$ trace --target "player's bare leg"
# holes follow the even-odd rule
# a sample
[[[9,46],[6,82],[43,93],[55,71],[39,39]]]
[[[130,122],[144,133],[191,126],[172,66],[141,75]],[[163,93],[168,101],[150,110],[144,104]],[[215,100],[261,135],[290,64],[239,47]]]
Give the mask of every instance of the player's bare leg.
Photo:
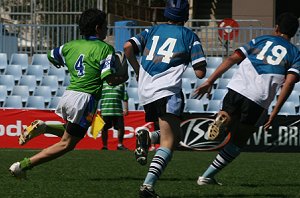
[[[46,123],[41,120],[35,120],[21,132],[21,134],[19,137],[19,144],[22,145],[26,144],[28,141],[42,134],[44,134],[46,133],[55,135],[59,137],[62,137],[65,129],[63,124],[53,124],[49,125],[45,124]]]

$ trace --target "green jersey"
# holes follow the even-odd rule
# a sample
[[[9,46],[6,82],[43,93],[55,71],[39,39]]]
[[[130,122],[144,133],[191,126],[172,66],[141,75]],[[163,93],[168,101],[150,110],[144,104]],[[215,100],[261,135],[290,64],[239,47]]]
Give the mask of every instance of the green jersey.
[[[48,57],[49,61],[56,65],[62,65],[67,67],[70,74],[70,84],[66,89],[76,91],[87,93],[94,95],[97,100],[100,100],[103,81],[104,78],[115,71],[114,61],[115,63],[114,49],[111,45],[99,40],[95,37],[91,37],[84,39],[71,41],[63,45],[48,52]]]
[[[123,116],[123,112],[122,101],[127,101],[128,99],[128,95],[125,88],[125,84],[124,83],[116,86],[111,86],[106,83],[108,82],[104,82],[103,87],[101,99],[100,104],[101,102],[100,110],[101,108],[101,115],[104,116]]]

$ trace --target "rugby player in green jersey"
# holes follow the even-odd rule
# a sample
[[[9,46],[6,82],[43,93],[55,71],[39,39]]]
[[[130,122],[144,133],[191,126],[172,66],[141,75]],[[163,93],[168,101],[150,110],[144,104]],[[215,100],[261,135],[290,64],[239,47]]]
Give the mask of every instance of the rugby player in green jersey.
[[[20,178],[26,177],[26,171],[38,165],[55,159],[74,149],[77,144],[85,135],[87,130],[91,124],[97,109],[98,102],[101,96],[103,82],[106,81],[111,85],[117,85],[125,82],[128,78],[128,74],[118,75],[115,72],[117,68],[115,62],[116,58],[114,48],[110,45],[103,41],[106,37],[107,33],[107,22],[105,13],[97,9],[89,9],[83,12],[79,20],[79,25],[80,33],[84,38],[71,41],[59,47],[52,50],[48,53],[48,58],[51,63],[58,68],[66,66],[70,74],[70,84],[62,96],[55,112],[66,121],[62,131],[62,126],[54,127],[47,126],[44,122],[37,120],[30,125],[21,136],[19,142],[23,144],[30,139],[46,131],[50,133],[55,134],[62,137],[60,141],[52,145],[29,158],[25,158],[19,162],[13,163],[9,169],[13,176]]]

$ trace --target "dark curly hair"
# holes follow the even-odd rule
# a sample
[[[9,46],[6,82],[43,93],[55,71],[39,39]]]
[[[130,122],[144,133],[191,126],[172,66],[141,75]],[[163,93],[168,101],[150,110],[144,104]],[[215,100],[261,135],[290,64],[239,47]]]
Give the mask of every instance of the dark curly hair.
[[[84,11],[81,15],[79,20],[79,24],[80,34],[84,36],[91,36],[96,35],[96,31],[95,29],[97,25],[101,26],[105,23],[106,19],[106,13],[105,13],[102,11],[95,8],[91,8],[93,9],[88,9]]]
[[[286,12],[279,15],[276,21],[276,25],[278,25],[279,29],[280,32],[287,35],[290,39],[291,38],[295,35],[297,31],[299,26],[299,22],[297,17],[294,14]]]

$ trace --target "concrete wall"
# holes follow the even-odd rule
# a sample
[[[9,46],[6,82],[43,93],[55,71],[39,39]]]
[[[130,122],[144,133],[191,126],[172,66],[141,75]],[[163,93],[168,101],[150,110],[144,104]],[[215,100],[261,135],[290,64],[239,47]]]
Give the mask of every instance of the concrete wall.
[[[276,4],[275,0],[232,0],[232,18],[235,19],[256,19],[261,21],[263,27],[272,27],[275,25],[273,25],[275,17],[275,4]],[[243,26],[245,25],[246,26],[243,22]]]

